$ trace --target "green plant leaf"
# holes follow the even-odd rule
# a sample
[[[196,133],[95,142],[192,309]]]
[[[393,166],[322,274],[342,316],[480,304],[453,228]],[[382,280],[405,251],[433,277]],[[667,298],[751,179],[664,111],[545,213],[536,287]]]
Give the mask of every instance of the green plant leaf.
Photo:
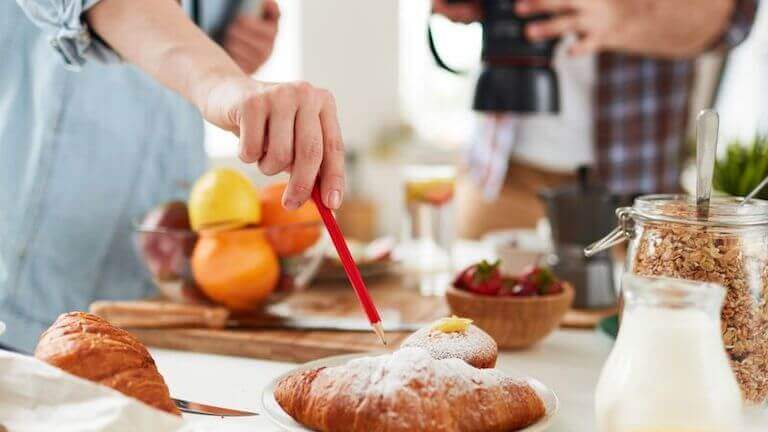
[[[768,175],[768,135],[756,135],[749,143],[745,143],[740,140],[736,139],[728,143],[725,157],[716,162],[713,182],[716,189],[735,196],[745,196]],[[768,191],[763,191],[758,197],[768,198]]]

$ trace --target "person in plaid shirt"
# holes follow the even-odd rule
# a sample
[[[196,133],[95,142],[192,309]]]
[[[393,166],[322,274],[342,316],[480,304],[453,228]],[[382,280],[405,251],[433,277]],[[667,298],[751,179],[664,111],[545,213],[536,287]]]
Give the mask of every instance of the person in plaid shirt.
[[[591,166],[598,179],[612,192],[624,196],[640,194],[678,191],[696,57],[707,50],[732,48],[747,37],[754,19],[758,0],[517,0],[515,7],[519,15],[551,14],[551,18],[529,24],[524,31],[533,40],[561,37],[565,40],[555,61],[561,88],[561,112],[557,117],[492,114],[479,119],[481,124],[468,152],[467,174],[458,186],[459,230],[462,236],[475,237],[489,230],[517,226],[532,226],[544,213],[536,195],[539,189],[573,181],[575,168],[584,165]],[[477,2],[448,3],[444,0],[433,0],[433,11],[459,22],[477,21],[481,12]]]

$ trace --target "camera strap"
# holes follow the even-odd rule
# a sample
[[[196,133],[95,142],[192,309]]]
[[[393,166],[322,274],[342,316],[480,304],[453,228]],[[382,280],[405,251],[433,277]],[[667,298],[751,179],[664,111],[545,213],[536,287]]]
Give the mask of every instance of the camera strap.
[[[459,70],[454,68],[450,66],[443,60],[438,51],[433,33],[432,24],[432,19],[431,15],[427,22],[427,39],[429,48],[432,55],[436,63],[440,68],[457,75],[465,75],[469,72]]]

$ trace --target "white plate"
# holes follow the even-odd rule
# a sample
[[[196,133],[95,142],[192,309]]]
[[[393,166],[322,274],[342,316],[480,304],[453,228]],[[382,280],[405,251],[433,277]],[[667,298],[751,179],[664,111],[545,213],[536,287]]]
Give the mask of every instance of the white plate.
[[[277,384],[281,379],[291,374],[314,368],[335,366],[343,364],[350,360],[361,357],[382,354],[380,353],[368,353],[364,354],[352,354],[329,357],[306,363],[295,368],[279,376],[267,385],[262,392],[262,402],[264,415],[275,424],[288,432],[311,432],[311,430],[297,422],[283,410],[274,397],[274,391]],[[546,415],[536,423],[516,432],[542,432],[550,425],[557,413],[559,406],[558,398],[554,392],[536,379],[530,378],[520,378],[531,386],[543,401],[546,409]]]

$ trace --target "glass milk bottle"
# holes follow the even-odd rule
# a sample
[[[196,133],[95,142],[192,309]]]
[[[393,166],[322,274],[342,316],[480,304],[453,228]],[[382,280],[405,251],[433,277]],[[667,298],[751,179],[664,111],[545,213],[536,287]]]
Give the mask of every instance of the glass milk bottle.
[[[699,283],[667,278],[648,278],[626,275],[623,282],[625,305],[622,323],[615,345],[603,369],[596,391],[596,413],[599,432],[740,432],[742,428],[742,402],[739,388],[729,364],[720,331],[720,314],[725,292],[720,285]]]

